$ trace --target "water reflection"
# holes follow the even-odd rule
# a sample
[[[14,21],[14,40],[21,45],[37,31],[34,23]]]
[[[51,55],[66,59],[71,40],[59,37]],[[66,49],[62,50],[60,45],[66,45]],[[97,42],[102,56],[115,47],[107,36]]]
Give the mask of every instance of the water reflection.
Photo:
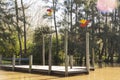
[[[94,71],[91,71],[89,75],[86,74],[82,74],[73,76],[65,77],[51,76],[38,74],[34,74],[24,73],[16,72],[6,71],[0,70],[0,80],[120,80],[120,64],[102,64],[102,68],[101,68],[96,67],[98,68]]]

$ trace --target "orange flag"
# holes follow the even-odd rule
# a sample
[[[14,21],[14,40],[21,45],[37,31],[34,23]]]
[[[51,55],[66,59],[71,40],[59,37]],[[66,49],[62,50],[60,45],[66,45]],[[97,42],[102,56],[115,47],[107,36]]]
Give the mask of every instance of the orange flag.
[[[88,20],[83,19],[79,21],[80,23],[80,27],[85,28],[83,27],[87,27],[87,26],[90,21]]]

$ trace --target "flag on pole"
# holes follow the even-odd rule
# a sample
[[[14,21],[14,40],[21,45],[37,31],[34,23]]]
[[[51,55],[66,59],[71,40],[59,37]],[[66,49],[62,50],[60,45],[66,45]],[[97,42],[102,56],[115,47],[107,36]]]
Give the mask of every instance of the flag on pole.
[[[90,21],[88,20],[82,19],[78,22],[80,22],[80,27],[83,27],[81,28],[87,27],[87,26]]]
[[[47,9],[47,14],[48,16],[52,16],[52,14],[53,10],[51,9]]]

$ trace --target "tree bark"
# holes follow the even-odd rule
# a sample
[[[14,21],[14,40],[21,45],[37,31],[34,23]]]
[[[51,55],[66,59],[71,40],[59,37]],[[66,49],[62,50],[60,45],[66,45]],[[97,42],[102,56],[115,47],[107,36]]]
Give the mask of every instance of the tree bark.
[[[21,63],[22,51],[22,45],[20,32],[19,22],[18,15],[18,7],[17,0],[15,0],[15,8],[16,14],[16,18],[17,24],[16,22],[18,34],[19,47],[20,51],[19,60],[19,66]]]
[[[54,19],[54,23],[56,36],[56,54],[58,54],[59,50],[58,52],[59,49],[58,43],[59,44],[58,38],[58,34],[56,22],[56,10],[55,12],[56,8],[55,0],[53,0],[53,11],[54,15],[53,13]]]
[[[24,30],[24,53],[25,55],[27,51],[26,40],[26,20],[25,15],[25,11],[23,3],[23,0],[21,0],[22,11],[23,13],[23,18]]]

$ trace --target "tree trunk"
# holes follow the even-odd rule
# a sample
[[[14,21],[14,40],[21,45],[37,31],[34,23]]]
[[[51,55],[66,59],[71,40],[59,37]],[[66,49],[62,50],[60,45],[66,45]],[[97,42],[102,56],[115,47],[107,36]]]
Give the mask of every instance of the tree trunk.
[[[24,53],[25,55],[27,51],[26,40],[26,22],[25,15],[25,11],[23,3],[23,0],[21,0],[22,11],[23,13],[23,18],[24,30]]]
[[[59,50],[58,52],[59,49],[58,43],[59,44],[58,38],[58,34],[56,22],[56,10],[55,12],[56,8],[55,0],[53,0],[53,11],[54,15],[53,13],[54,19],[54,23],[56,35],[56,54],[58,54]]]
[[[72,17],[73,19],[72,13],[72,9],[73,5],[72,0],[71,1],[70,5],[71,3],[70,11],[70,26],[71,26],[70,30],[71,32],[73,27],[72,24]]]
[[[105,46],[105,44],[103,40],[103,45],[101,45],[102,47],[99,54],[99,63],[98,63],[100,68],[102,68],[102,61],[103,63],[102,57],[104,52]]]
[[[113,59],[114,53],[114,43],[113,41],[111,48],[111,53],[110,58],[110,62],[113,63]]]
[[[104,51],[105,47],[105,43],[103,42],[102,50],[101,51],[99,55],[99,61],[102,62],[102,58]]]
[[[15,8],[16,14],[16,18],[17,24],[16,22],[18,34],[19,47],[20,51],[19,60],[19,66],[21,63],[22,51],[22,45],[20,32],[19,22],[18,17],[18,7],[17,0],[15,0]]]

